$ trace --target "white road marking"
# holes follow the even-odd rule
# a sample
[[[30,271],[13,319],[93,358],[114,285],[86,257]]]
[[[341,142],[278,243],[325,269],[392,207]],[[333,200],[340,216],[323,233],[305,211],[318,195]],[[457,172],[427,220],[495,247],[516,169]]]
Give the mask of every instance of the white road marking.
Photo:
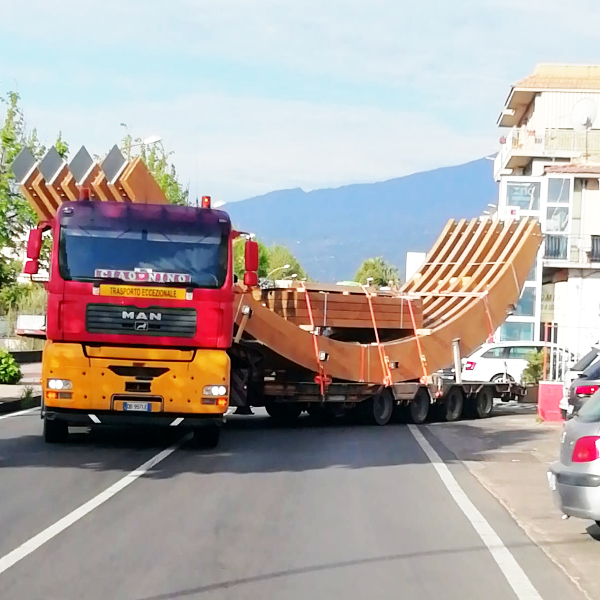
[[[413,425],[409,425],[409,429],[433,465],[442,481],[456,503],[465,515],[488,549],[519,600],[542,600],[542,598],[512,554],[506,547],[496,532],[471,501],[455,479],[450,470],[418,428]]]
[[[133,471],[99,494],[24,543],[19,547],[0,558],[0,575],[69,527],[117,494],[169,456],[191,438],[190,433],[171,446],[162,451]]]
[[[0,420],[6,419],[30,413],[35,411],[39,411],[41,407],[35,407],[33,408],[27,409],[15,412],[13,412],[3,415],[0,416]]]

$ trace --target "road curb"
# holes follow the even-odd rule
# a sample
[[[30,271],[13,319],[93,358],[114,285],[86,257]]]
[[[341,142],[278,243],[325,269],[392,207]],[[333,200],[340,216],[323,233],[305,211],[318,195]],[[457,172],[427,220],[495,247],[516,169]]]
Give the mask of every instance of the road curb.
[[[10,399],[0,400],[0,414],[4,414],[41,406],[41,394],[27,399]]]

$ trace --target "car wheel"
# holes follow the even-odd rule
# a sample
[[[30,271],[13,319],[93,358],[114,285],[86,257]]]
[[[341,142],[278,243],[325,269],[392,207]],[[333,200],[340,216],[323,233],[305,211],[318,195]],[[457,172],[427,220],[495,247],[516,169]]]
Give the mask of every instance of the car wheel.
[[[493,376],[490,381],[496,383],[514,383],[515,379],[510,375],[508,374],[500,373]]]

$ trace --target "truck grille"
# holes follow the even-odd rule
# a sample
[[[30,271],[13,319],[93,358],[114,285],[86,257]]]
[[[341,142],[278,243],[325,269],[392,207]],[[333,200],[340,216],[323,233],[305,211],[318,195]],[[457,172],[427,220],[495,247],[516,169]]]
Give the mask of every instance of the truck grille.
[[[86,311],[86,330],[90,333],[123,334],[146,336],[161,336],[190,338],[195,336],[197,315],[196,310],[192,308],[155,307],[147,308],[141,308],[133,306],[124,306],[109,304],[88,304]]]

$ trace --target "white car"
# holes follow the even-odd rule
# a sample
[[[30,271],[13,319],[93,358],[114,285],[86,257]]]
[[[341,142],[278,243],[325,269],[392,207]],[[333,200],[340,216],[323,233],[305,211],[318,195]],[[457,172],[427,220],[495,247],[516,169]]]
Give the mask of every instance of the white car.
[[[463,361],[462,377],[463,381],[521,382],[523,372],[527,366],[529,356],[532,351],[541,351],[544,347],[544,342],[520,341],[502,342],[485,344]],[[553,370],[556,375],[556,379],[562,380],[562,373],[573,363],[575,358],[572,353],[563,351],[554,344],[549,343],[545,346],[555,350],[549,360],[549,368]]]

